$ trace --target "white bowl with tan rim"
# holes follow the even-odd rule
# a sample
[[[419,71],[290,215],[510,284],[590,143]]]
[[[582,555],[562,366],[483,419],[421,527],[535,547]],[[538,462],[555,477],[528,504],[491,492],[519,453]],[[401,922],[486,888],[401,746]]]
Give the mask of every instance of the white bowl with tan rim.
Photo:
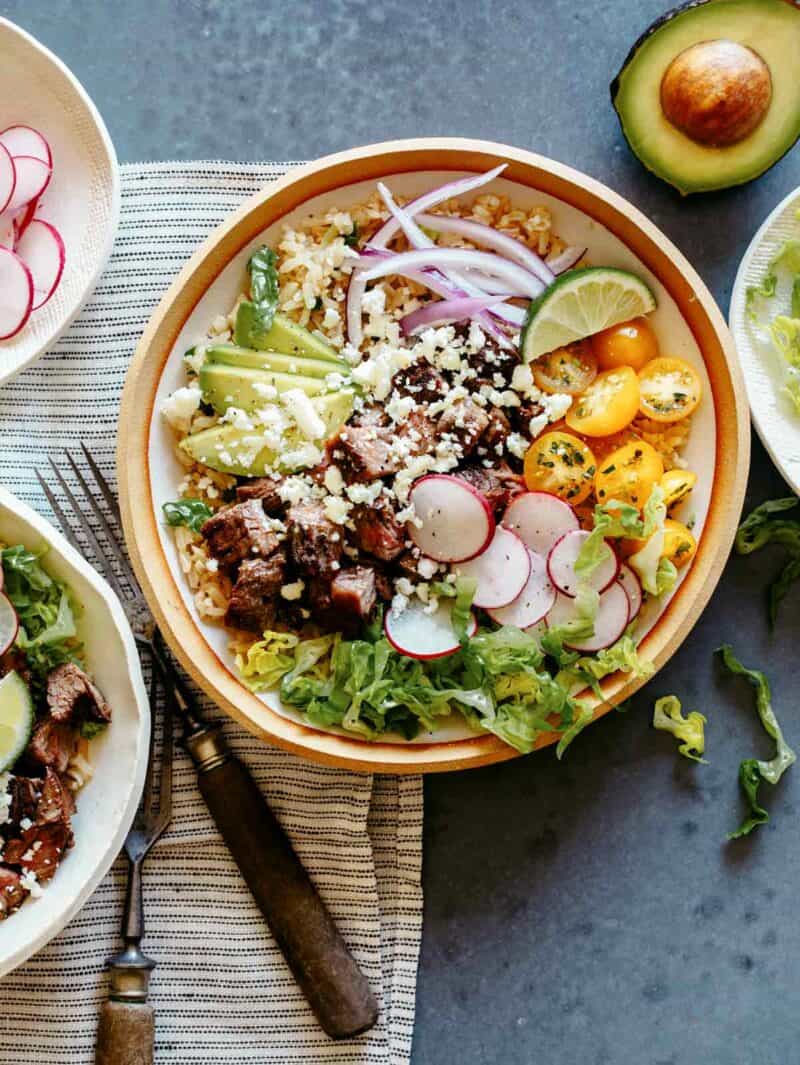
[[[183,381],[181,354],[202,334],[214,315],[226,312],[243,286],[246,260],[256,244],[275,242],[283,223],[337,204],[344,208],[371,195],[377,179],[386,180],[401,196],[409,196],[466,172],[484,172],[504,161],[508,169],[488,190],[506,193],[523,208],[543,203],[553,210],[555,231],[568,242],[588,246],[591,262],[634,270],[651,285],[660,304],[652,319],[664,349],[696,365],[707,392],[695,419],[686,457],[700,477],[692,500],[700,549],[669,602],[643,619],[641,652],[659,668],[675,651],[698,618],[717,583],[730,550],[743,499],[749,460],[748,418],[741,377],[730,336],[713,298],[685,258],[639,210],[597,181],[552,160],[503,145],[462,139],[431,139],[377,144],[330,156],[294,170],[246,202],[192,257],[161,301],[138,346],[124,389],[120,426],[118,472],[126,534],[134,565],[152,608],[174,652],[195,681],[235,719],[266,740],[321,762],[376,772],[423,772],[467,768],[514,757],[517,753],[494,736],[472,732],[461,722],[447,723],[439,732],[408,742],[396,737],[372,743],[341,732],[313,729],[272,692],[256,696],[238,680],[224,630],[201,622],[181,573],[171,535],[160,518],[162,502],[175,498],[182,471],[174,455],[172,438],[159,413],[160,402]],[[595,700],[597,717],[632,694],[643,682],[614,674],[603,683],[604,698]],[[539,747],[556,738],[548,734]]]

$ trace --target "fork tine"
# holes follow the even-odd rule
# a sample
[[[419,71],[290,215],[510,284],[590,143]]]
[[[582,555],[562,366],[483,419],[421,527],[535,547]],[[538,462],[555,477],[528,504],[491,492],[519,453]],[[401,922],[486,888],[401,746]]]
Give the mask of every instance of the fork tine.
[[[113,530],[98,503],[93,492],[69,451],[65,452],[68,461],[76,477],[82,488],[91,507],[108,539],[110,547],[118,561],[126,577],[131,583],[134,594],[138,589],[138,585],[119,542],[117,534]]]
[[[105,477],[91,454],[82,441],[80,445],[82,451],[104,498],[108,506],[119,525],[121,526],[121,513],[119,505]]]
[[[77,500],[52,459],[50,458],[50,464],[57,482],[71,505],[76,520],[86,536],[95,553],[97,561],[107,579],[122,600],[130,598],[123,590],[106,554],[99,542],[90,524],[83,514]]]
[[[171,821],[172,811],[173,762],[174,746],[174,731],[173,727],[175,710],[171,694],[168,690],[166,697],[162,740],[161,763],[161,771],[159,791],[159,812],[157,821],[154,827],[154,840],[161,836]]]
[[[158,697],[158,679],[156,671],[151,670],[150,693],[151,721],[148,761],[141,801],[141,811],[143,818],[149,814],[152,808],[152,791],[155,757],[155,715]]]
[[[83,549],[74,532],[61,505],[38,469],[34,471],[47,499],[60,524],[63,532],[65,536],[70,543],[79,553],[83,554]]]

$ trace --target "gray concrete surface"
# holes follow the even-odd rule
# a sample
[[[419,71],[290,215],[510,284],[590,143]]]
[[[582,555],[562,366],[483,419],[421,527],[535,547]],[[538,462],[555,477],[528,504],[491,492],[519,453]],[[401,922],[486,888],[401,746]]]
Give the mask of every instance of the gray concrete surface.
[[[477,772],[429,778],[426,783],[425,918],[413,1065],[786,1065],[798,1061],[800,925],[797,919],[797,884],[800,877],[800,770],[766,796],[774,818],[754,838],[730,845],[724,838],[743,812],[735,778],[741,757],[770,749],[755,721],[749,689],[722,676],[711,655],[718,643],[731,641],[746,661],[768,670],[789,740],[800,745],[796,652],[800,632],[796,594],[771,637],[766,627],[763,592],[779,561],[769,552],[748,560],[732,559],[709,608],[681,650],[624,714],[612,714],[581,737],[561,766],[550,753]],[[632,41],[668,0],[608,0],[588,7],[565,0],[399,4],[384,0],[275,2],[68,0],[7,0],[2,11],[44,41],[79,75],[104,115],[122,161],[177,158],[300,159],[368,141],[423,134],[475,135],[531,148],[586,170],[634,201],[679,245],[709,283],[725,313],[738,260],[765,213],[800,181],[800,149],[752,186],[684,201],[642,169],[623,144],[606,88]],[[708,716],[708,766],[695,766],[677,757],[672,739],[648,727],[653,698],[671,691]],[[756,441],[747,502],[785,493],[783,484]]]

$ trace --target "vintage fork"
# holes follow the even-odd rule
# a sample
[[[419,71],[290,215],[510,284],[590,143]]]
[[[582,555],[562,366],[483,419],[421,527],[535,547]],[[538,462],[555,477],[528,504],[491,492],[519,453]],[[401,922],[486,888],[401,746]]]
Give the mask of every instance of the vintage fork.
[[[350,1038],[374,1026],[379,1010],[370,988],[289,841],[246,767],[232,755],[218,727],[207,725],[171,659],[123,549],[121,514],[113,492],[90,452],[81,443],[81,449],[95,484],[93,488],[69,451],[65,457],[78,485],[83,506],[51,458],[52,475],[68,504],[72,520],[39,470],[38,480],[67,537],[81,554],[83,549],[73,527],[81,528],[103,574],[118,594],[139,646],[147,650],[167,689],[169,706],[181,714],[185,745],[197,769],[199,788],[219,829],[293,973],[323,1029],[334,1039]],[[91,510],[103,534],[103,543],[83,510]],[[114,567],[115,562],[126,579],[121,581]],[[97,497],[103,498],[109,514],[102,508]]]

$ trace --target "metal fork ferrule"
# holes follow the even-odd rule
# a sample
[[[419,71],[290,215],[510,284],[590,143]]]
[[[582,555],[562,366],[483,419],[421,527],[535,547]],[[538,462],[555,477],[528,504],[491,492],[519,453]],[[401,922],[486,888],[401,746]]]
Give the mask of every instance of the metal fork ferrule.
[[[185,737],[185,744],[199,772],[206,773],[230,760],[231,755],[226,743],[219,729],[215,727],[206,727]]]

